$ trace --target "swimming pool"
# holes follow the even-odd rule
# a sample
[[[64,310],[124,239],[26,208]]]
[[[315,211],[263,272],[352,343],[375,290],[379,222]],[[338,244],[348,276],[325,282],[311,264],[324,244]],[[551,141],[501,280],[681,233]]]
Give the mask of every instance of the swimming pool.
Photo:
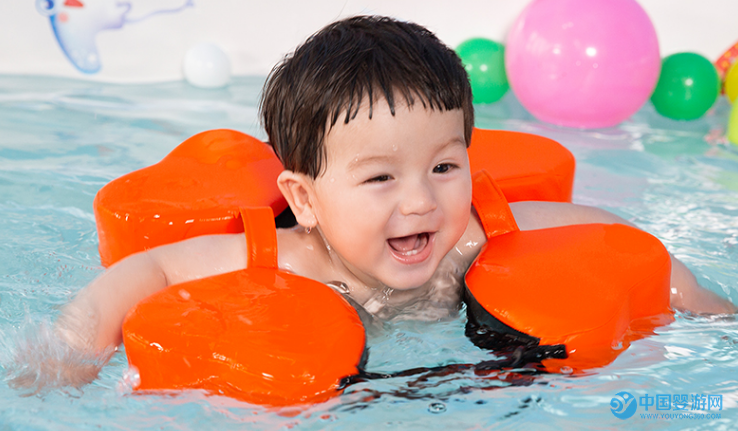
[[[79,391],[54,391],[39,397],[21,397],[4,382],[0,387],[0,429],[346,429],[545,429],[608,429],[624,427],[639,429],[731,429],[738,416],[738,324],[733,320],[678,316],[676,322],[649,338],[636,342],[611,365],[583,378],[555,375],[517,377],[513,374],[478,376],[468,373],[410,377],[359,383],[335,400],[302,410],[274,411],[196,392],[168,395],[132,395],[119,383],[127,367],[124,353],[117,353],[96,381]],[[101,273],[92,206],[95,192],[113,178],[158,161],[182,140],[200,131],[215,128],[232,128],[264,138],[258,126],[256,104],[263,77],[238,78],[225,90],[201,90],[180,82],[146,85],[113,85],[53,78],[0,76],[0,359],[5,363],[18,336],[57,311],[75,292]],[[648,105],[620,127],[594,131],[565,129],[536,122],[509,93],[499,104],[477,107],[477,126],[531,132],[554,138],[569,148],[578,159],[574,202],[600,206],[627,218],[658,237],[695,272],[703,285],[738,302],[738,150],[729,149],[722,138],[730,106],[723,100],[703,119],[685,124],[661,118]],[[464,313],[454,320],[431,324],[412,322],[389,324],[384,332],[370,337],[369,371],[396,371],[414,367],[483,361],[489,356],[464,338]],[[644,406],[630,419],[620,420],[610,412],[610,400],[623,390],[641,398],[661,394],[722,395],[722,410],[694,412],[690,402],[683,413],[694,418],[646,419]],[[677,413],[649,407],[649,413]],[[721,415],[702,419],[693,414]]]

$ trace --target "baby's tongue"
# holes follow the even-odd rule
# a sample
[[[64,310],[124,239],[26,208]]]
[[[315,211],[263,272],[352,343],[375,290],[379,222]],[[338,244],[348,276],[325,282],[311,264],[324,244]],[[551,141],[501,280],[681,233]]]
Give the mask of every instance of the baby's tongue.
[[[408,252],[413,250],[419,247],[421,242],[419,234],[402,237],[392,238],[388,240],[390,246],[395,250],[399,252]]]

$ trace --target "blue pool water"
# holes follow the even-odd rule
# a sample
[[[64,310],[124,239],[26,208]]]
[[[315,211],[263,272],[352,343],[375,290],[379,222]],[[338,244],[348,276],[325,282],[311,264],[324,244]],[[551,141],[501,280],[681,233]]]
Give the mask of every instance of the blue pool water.
[[[586,377],[546,375],[520,381],[514,375],[478,376],[464,372],[420,379],[416,376],[356,384],[338,399],[308,408],[276,411],[196,392],[167,395],[133,395],[120,382],[127,368],[125,354],[117,352],[96,381],[80,390],[52,391],[39,396],[23,397],[0,379],[0,429],[59,430],[114,429],[420,429],[615,429],[732,429],[738,417],[738,323],[733,319],[716,319],[678,315],[675,323],[658,331],[658,335],[636,342],[612,364]],[[203,130],[227,127],[265,138],[258,125],[256,103],[263,78],[239,78],[225,90],[199,90],[180,82],[149,85],[114,85],[38,77],[0,76],[0,362],[7,368],[19,339],[58,314],[59,307],[101,272],[92,206],[94,193],[107,182],[127,172],[155,163],[185,138]],[[690,267],[704,286],[738,303],[738,151],[729,148],[723,138],[729,107],[723,99],[703,120],[681,123],[659,117],[649,105],[619,127],[591,132],[565,129],[536,122],[509,93],[501,103],[478,108],[477,126],[531,132],[551,137],[567,146],[578,159],[574,202],[608,208],[661,238],[670,250]],[[371,336],[369,371],[395,371],[413,367],[476,362],[488,359],[488,354],[474,347],[463,335],[464,313],[454,320],[432,324],[413,322],[389,324],[384,332]],[[661,394],[722,395],[722,408],[696,413],[721,414],[719,419],[643,419],[643,406],[630,419],[620,420],[610,412],[610,399],[623,390],[639,397]]]

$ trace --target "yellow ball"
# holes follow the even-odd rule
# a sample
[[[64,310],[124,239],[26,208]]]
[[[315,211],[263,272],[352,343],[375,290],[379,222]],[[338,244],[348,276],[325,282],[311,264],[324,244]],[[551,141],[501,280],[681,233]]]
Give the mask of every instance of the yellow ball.
[[[728,123],[727,134],[728,140],[735,145],[738,145],[738,103],[733,103]]]
[[[727,72],[725,76],[724,83],[724,88],[726,96],[727,96],[732,104],[738,97],[738,61],[731,65]]]

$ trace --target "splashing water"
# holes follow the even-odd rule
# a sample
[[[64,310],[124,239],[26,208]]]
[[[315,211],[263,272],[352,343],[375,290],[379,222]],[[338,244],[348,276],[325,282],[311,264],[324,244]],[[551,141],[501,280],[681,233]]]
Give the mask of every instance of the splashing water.
[[[95,379],[114,352],[114,347],[101,352],[84,351],[72,348],[64,341],[54,329],[53,324],[47,319],[36,322],[27,319],[16,332],[2,334],[3,345],[1,363],[4,369],[9,386],[17,390],[21,396],[43,396],[53,390],[60,390],[71,396],[79,397],[83,394],[82,387]]]

